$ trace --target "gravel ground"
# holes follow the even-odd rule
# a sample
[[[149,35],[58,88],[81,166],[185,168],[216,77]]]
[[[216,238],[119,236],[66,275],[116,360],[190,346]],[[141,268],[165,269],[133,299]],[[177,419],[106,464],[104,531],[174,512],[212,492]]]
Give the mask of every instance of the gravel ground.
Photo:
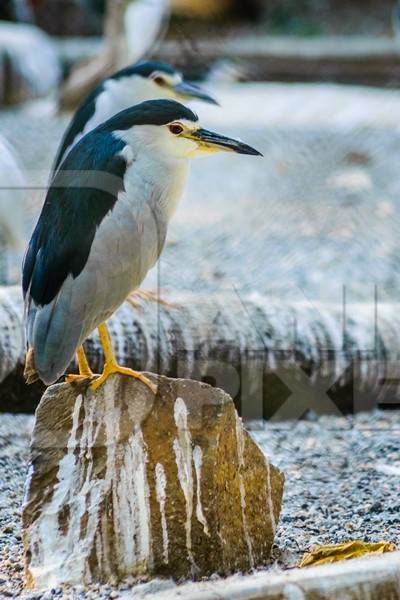
[[[273,551],[273,561],[268,569],[276,571],[293,567],[301,556],[315,544],[341,542],[350,539],[362,539],[368,541],[389,540],[400,546],[400,504],[399,487],[400,465],[400,412],[387,411],[342,418],[324,417],[291,423],[268,424],[262,429],[253,429],[253,435],[268,456],[285,472],[287,479],[283,510]],[[15,597],[50,600],[53,596],[62,599],[150,598],[155,592],[170,589],[169,598],[179,598],[179,589],[173,582],[157,580],[145,583],[127,581],[119,586],[97,586],[88,591],[79,588],[50,590],[44,593],[22,592],[23,576],[20,513],[28,453],[29,433],[33,423],[33,417],[3,415],[0,427],[0,463],[2,475],[0,482],[0,598]],[[195,584],[192,589],[198,589],[201,584]]]

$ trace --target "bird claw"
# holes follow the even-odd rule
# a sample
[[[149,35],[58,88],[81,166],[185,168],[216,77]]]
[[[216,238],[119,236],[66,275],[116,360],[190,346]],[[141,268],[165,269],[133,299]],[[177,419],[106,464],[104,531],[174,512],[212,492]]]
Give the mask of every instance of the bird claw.
[[[68,383],[74,383],[92,379],[96,375],[92,373],[89,374],[79,374],[81,375],[75,374],[70,374],[65,377],[65,382]]]
[[[91,389],[95,391],[101,387],[105,383],[109,376],[113,374],[118,373],[125,376],[132,377],[140,381],[149,388],[155,396],[157,392],[157,386],[150,381],[146,376],[141,373],[129,368],[118,366],[120,365],[107,365],[106,363],[103,373],[98,377],[91,383]]]

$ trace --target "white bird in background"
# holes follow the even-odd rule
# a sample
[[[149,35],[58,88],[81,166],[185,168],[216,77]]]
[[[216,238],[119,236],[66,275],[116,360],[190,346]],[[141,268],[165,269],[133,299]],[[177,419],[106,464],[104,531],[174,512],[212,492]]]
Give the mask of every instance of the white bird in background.
[[[25,243],[24,216],[23,206],[26,193],[26,182],[22,167],[16,153],[7,140],[0,136],[0,253],[0,280],[2,284],[12,284],[17,282],[19,273],[19,264],[15,273],[10,271],[10,267],[17,265],[22,257],[23,247]],[[7,258],[13,256],[11,263]]]
[[[170,14],[170,0],[125,0],[124,26],[126,39],[128,47],[128,54],[126,57],[127,62],[137,62],[141,60],[151,53],[155,46],[163,37],[166,32],[168,26]],[[91,18],[95,17],[99,20],[104,19],[106,14],[110,12],[111,2],[123,4],[120,0],[100,0],[80,0],[85,9],[90,13]]]
[[[170,15],[170,0],[136,0],[130,2],[126,10],[124,19],[126,36],[128,48],[128,58],[130,62],[136,62],[148,55],[163,38],[168,26]]]
[[[22,231],[23,213],[21,203],[16,201],[17,198],[21,197],[25,183],[23,172],[15,151],[6,139],[2,137],[0,139],[0,227],[3,237],[7,244],[16,248],[20,242]]]
[[[29,98],[44,96],[54,91],[60,80],[61,70],[57,49],[50,37],[38,28],[27,24],[3,23],[1,28],[0,47],[0,53],[8,67],[4,71],[6,88],[4,92],[7,102],[13,101],[19,87],[26,87],[29,91]]]

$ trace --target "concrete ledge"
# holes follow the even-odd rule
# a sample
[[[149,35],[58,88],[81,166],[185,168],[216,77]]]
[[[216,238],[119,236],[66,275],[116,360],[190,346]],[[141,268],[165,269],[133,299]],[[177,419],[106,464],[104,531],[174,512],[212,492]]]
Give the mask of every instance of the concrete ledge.
[[[214,61],[224,58],[234,58],[240,60],[249,79],[256,80],[301,81],[329,81],[375,85],[392,85],[397,88],[400,77],[400,65],[399,61],[400,45],[394,38],[342,37],[326,37],[308,38],[271,36],[253,37],[240,36],[235,38],[203,39],[196,40],[196,68],[207,68]],[[182,45],[173,40],[168,40],[161,45],[158,54],[160,58],[182,67],[189,68],[190,53],[182,52]]]
[[[400,79],[400,44],[396,39],[388,37],[373,38],[352,36],[304,38],[300,37],[268,36],[250,37],[241,35],[237,37],[203,38],[196,39],[196,54],[188,52],[178,40],[166,40],[160,47],[157,53],[157,57],[195,74],[201,71],[206,71],[213,62],[225,58],[234,58],[241,61],[248,78],[252,80],[302,81],[336,81],[340,82],[398,87]],[[58,38],[57,44],[61,62],[68,68],[80,61],[96,57],[100,50],[102,42],[101,38]]]
[[[380,557],[368,557],[327,566],[310,568],[302,570],[297,569],[282,575],[271,575],[271,573],[262,573],[251,576],[231,578],[217,582],[198,584],[191,584],[179,587],[174,594],[171,590],[152,595],[152,600],[172,600],[176,598],[183,600],[249,600],[344,600],[345,598],[353,600],[398,600],[400,596],[400,551]]]

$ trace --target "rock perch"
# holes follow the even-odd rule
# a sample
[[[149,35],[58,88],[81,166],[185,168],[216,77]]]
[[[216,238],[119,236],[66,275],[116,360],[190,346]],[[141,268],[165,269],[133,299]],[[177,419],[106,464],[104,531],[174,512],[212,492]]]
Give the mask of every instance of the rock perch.
[[[115,374],[95,393],[84,384],[59,384],[48,389],[37,410],[23,513],[23,531],[27,587],[49,588],[63,583],[76,584],[117,581],[128,575],[191,578],[249,570],[268,561],[280,511],[284,479],[282,474],[270,464],[242,426],[230,397],[222,391],[199,382],[149,375],[159,386],[156,398],[141,382]]]

